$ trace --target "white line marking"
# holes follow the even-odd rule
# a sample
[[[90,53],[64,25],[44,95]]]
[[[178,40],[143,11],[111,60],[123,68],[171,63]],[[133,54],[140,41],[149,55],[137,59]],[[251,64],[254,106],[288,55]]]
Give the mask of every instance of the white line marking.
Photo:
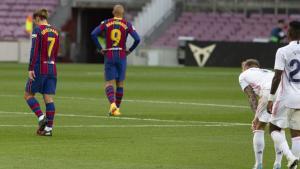
[[[173,124],[175,125],[71,125],[55,126],[55,128],[149,128],[153,127],[160,128],[170,128],[189,127],[233,127],[237,125],[232,125],[226,124],[228,125],[220,124],[201,124],[195,125],[197,124],[191,125],[177,125]],[[34,125],[0,125],[0,127],[18,127],[31,128],[35,128],[38,126]]]
[[[143,103],[160,104],[167,104],[180,105],[184,105],[201,106],[215,107],[232,108],[236,108],[249,109],[249,106],[235,105],[217,104],[202,103],[190,102],[182,102],[168,101],[164,101],[146,100],[145,100],[127,99],[122,100],[125,102]],[[76,100],[83,100],[94,101],[105,100],[103,99],[97,98],[93,98],[75,97],[71,97],[59,96],[54,97],[59,99]],[[22,97],[19,95],[0,95],[0,97]]]
[[[122,120],[126,120],[145,121],[159,122],[176,123],[185,123],[202,124],[202,125],[205,124],[224,125],[228,125],[241,126],[247,126],[251,125],[247,123],[242,123],[224,122],[214,122],[198,121],[194,121],[176,120],[172,120],[154,119],[145,119],[141,118],[125,117],[114,117],[102,116],[88,115],[84,115],[66,114],[62,114],[58,113],[60,114],[56,114],[56,116],[67,117],[71,117],[90,118],[98,118],[107,119]],[[0,111],[0,114],[10,114],[29,115],[33,115],[33,113],[23,112],[10,112]]]

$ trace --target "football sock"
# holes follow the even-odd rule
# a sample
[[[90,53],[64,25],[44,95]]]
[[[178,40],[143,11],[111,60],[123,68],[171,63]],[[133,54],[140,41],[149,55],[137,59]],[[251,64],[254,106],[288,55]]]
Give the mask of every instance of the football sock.
[[[295,157],[291,151],[290,150],[287,142],[286,139],[281,132],[277,131],[273,131],[271,134],[271,136],[275,144],[278,145],[281,150],[288,160],[293,160]]]
[[[33,97],[27,100],[27,103],[31,109],[35,114],[38,118],[42,116],[43,116],[43,112],[41,111],[39,102]]]
[[[51,128],[53,127],[53,123],[55,114],[55,107],[53,102],[51,103],[47,103],[46,106],[46,111],[47,123],[47,127]]]
[[[116,104],[118,108],[120,107],[123,95],[123,87],[117,87],[116,92],[116,96],[115,94],[116,98]]]
[[[265,144],[264,137],[264,131],[262,130],[255,130],[254,133],[253,142],[253,146],[255,155],[256,165],[255,163],[256,167],[258,164],[262,164],[263,157],[263,153]]]
[[[283,155],[283,153],[280,147],[280,145],[277,145],[274,141],[275,155],[275,160],[274,164],[281,164],[282,159]],[[284,138],[285,138],[285,133],[282,129],[281,133]]]
[[[300,137],[296,137],[292,138],[292,152],[296,157],[300,157]]]
[[[114,87],[110,85],[111,86],[107,86],[105,90],[106,91],[106,95],[108,99],[111,104],[115,102],[115,100]]]

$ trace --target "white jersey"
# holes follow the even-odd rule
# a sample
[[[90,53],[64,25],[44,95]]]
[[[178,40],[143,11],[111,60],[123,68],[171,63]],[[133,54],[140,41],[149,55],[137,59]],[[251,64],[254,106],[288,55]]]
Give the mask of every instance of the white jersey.
[[[277,50],[274,69],[283,71],[281,83],[279,87],[282,91],[277,94],[279,94],[277,98],[278,101],[283,101],[285,105],[289,108],[298,109],[300,109],[300,55],[300,43],[297,43],[297,41],[292,41],[287,45]]]
[[[244,91],[245,88],[250,85],[253,89],[256,95],[260,96],[261,97],[263,93],[263,90],[270,90],[273,77],[274,77],[274,72],[273,72],[269,70],[257,68],[250,68],[240,74],[239,78],[239,82],[242,89]]]

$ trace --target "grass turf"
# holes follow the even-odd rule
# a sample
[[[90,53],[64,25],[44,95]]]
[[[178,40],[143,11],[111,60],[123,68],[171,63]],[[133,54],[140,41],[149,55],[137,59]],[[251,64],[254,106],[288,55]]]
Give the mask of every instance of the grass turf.
[[[252,139],[250,124],[252,113],[248,107],[247,100],[241,91],[238,82],[239,69],[227,68],[179,68],[133,67],[128,68],[124,100],[122,107],[123,114],[121,118],[107,118],[108,102],[104,96],[103,65],[69,64],[62,64],[58,65],[59,72],[57,90],[55,101],[57,113],[53,137],[49,138],[39,137],[35,135],[37,121],[23,100],[24,88],[27,76],[27,65],[10,63],[0,63],[0,169],[37,169],[44,168],[67,169],[194,169],[242,169],[251,168],[253,164]],[[266,134],[265,169],[272,167],[274,156],[273,144],[270,140],[270,136]],[[37,96],[44,110],[40,95]]]

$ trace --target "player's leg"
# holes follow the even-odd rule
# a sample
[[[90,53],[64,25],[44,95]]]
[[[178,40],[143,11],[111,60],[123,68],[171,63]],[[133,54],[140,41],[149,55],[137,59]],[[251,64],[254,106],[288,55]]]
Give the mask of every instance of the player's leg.
[[[263,159],[263,154],[265,145],[264,134],[264,130],[267,123],[259,121],[256,126],[254,131],[253,132],[253,146],[255,157],[255,164],[254,169],[262,169]]]
[[[289,118],[291,131],[292,143],[292,151],[295,156],[299,158],[300,156],[300,110],[290,109],[290,120]]]
[[[55,114],[56,110],[55,111],[55,106],[53,98],[53,95],[55,95],[56,89],[56,85],[57,81],[56,77],[47,77],[44,83],[43,84],[43,91],[40,93],[43,93],[44,102],[46,106],[46,117],[47,121],[46,122],[45,127],[43,130],[39,129],[38,132],[39,135],[46,136],[52,136],[52,131],[54,119]]]
[[[127,64],[126,59],[120,59],[117,64],[117,72],[118,76],[116,80],[116,87],[117,85],[116,94],[116,104],[119,109],[120,107],[124,93],[124,81],[126,77],[126,72]]]
[[[116,84],[117,87],[115,96],[116,98],[116,104],[119,109],[122,101],[122,100],[124,92],[124,81],[117,81]]]
[[[115,80],[109,80],[105,82],[105,92],[108,100],[110,104],[116,103],[115,102],[115,95],[114,86]]]
[[[285,106],[282,101],[276,101],[273,106],[272,117],[271,116],[270,129],[270,133],[272,138],[274,142],[280,149],[286,157],[288,160],[288,167],[293,168],[297,161],[297,157],[295,157],[291,151],[288,144],[284,134],[282,134],[282,129],[286,128],[289,126],[288,117],[288,110]]]
[[[35,94],[26,92],[25,91],[24,98],[26,101],[31,110],[33,111],[39,120],[40,122],[44,117],[43,112],[41,110],[40,105],[38,101],[35,97]]]
[[[286,139],[282,133],[281,130],[283,130],[279,127],[271,123],[270,124],[270,130],[271,136],[274,142],[274,144],[278,145],[280,149],[286,157],[288,160],[288,167],[291,167],[295,165],[298,161],[297,157],[294,155],[290,149]]]
[[[254,130],[253,144],[255,155],[256,163],[255,167],[256,165],[258,169],[262,164],[264,145],[265,144],[264,140],[264,136],[265,126],[270,122],[271,116],[267,111],[268,97],[270,92],[269,90],[265,90],[263,91],[262,92],[262,97],[259,99],[259,103],[257,109],[256,115],[259,121],[259,123],[255,126],[256,128]],[[278,145],[274,143],[275,155],[275,161],[273,167],[273,169],[280,169],[281,167],[282,155],[283,157],[282,152]]]
[[[293,130],[291,129],[292,145],[292,150],[293,154],[297,157],[300,157],[300,131],[298,130]]]
[[[275,141],[274,143],[275,157],[274,166],[273,164],[273,169],[280,169],[281,167],[282,160],[283,154],[283,153],[279,145],[275,144]],[[281,130],[281,133],[284,138],[286,138],[285,133],[285,131],[283,130]]]
[[[26,101],[31,110],[34,112],[37,117],[38,117],[39,121],[43,119],[44,117],[43,112],[41,110],[40,105],[38,101],[35,97],[35,93],[38,92],[39,92],[40,87],[39,86],[39,80],[37,77],[35,81],[31,80],[29,80],[27,81],[25,91],[24,98]]]
[[[47,94],[44,94],[43,97],[44,97],[44,101],[46,106],[46,115],[47,121],[46,126],[44,130],[45,130],[45,135],[52,135],[52,130],[54,121],[55,113],[55,106],[54,101],[52,96]]]

